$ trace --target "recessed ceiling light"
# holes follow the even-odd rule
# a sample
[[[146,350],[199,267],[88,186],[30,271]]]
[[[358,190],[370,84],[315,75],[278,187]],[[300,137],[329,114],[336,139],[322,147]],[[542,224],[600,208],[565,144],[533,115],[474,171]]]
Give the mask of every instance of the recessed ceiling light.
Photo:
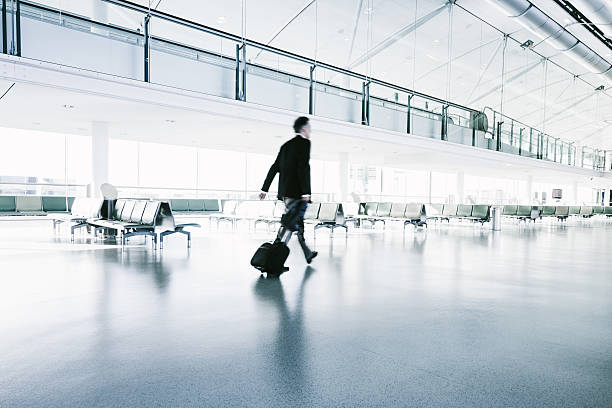
[[[164,121],[169,124],[174,124],[175,122],[175,120],[166,119],[168,120]]]
[[[372,7],[369,7],[365,9],[364,12],[366,14],[371,14],[373,10]]]
[[[436,45],[440,44],[440,40],[436,39],[434,39],[433,42],[434,45]]]
[[[74,109],[74,105],[69,104],[65,104],[62,106],[66,109]]]
[[[218,24],[224,24],[226,22],[226,18],[223,16],[218,16],[216,20]]]

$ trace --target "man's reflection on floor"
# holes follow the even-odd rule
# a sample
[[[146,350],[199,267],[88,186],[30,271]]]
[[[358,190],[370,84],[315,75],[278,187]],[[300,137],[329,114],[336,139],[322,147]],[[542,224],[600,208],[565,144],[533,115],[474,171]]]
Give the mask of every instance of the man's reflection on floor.
[[[309,390],[311,382],[308,376],[306,359],[307,357],[305,348],[307,342],[305,336],[303,318],[303,303],[304,289],[309,278],[315,270],[309,265],[305,270],[303,278],[298,291],[295,310],[289,311],[282,283],[278,276],[271,275],[267,277],[261,275],[254,286],[254,293],[258,299],[274,305],[278,312],[278,325],[276,338],[270,348],[264,349],[271,354],[266,362],[269,373],[270,384],[275,388],[279,387],[282,393],[295,403],[307,404],[313,393]]]

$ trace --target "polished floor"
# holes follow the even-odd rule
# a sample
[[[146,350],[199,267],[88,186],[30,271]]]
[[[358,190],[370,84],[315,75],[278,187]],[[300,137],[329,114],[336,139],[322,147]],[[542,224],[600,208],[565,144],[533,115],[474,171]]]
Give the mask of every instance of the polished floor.
[[[124,250],[103,240],[93,243],[83,234],[71,245],[65,233],[54,234],[50,222],[0,222],[0,407],[550,407],[612,407],[612,222],[593,221],[521,227],[506,224],[501,232],[465,225],[438,226],[422,232],[376,231],[353,232],[345,239],[340,230],[332,240],[326,232],[318,232],[315,246],[320,255],[310,267],[305,264],[296,242],[291,242],[290,271],[277,278],[264,278],[248,265],[253,250],[271,234],[260,232],[201,231],[194,237],[192,250],[187,250],[182,236],[169,237],[165,250],[154,252],[137,237]]]

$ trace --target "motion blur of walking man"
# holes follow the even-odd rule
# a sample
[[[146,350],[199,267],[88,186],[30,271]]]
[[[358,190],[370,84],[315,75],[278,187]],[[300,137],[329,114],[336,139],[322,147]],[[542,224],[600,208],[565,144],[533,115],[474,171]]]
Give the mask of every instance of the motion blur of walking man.
[[[278,172],[279,174],[278,199],[284,201],[287,210],[294,205],[298,205],[298,212],[297,233],[299,242],[307,262],[310,263],[319,254],[315,251],[311,251],[307,245],[304,236],[304,215],[307,205],[311,199],[310,167],[309,163],[311,142],[310,143],[311,128],[308,117],[300,117],[295,120],[293,127],[296,136],[282,145],[275,161],[270,168],[259,196],[263,200],[266,196],[271,184]],[[278,230],[277,241],[282,240],[287,228],[283,226]],[[302,201],[297,203],[298,199]]]

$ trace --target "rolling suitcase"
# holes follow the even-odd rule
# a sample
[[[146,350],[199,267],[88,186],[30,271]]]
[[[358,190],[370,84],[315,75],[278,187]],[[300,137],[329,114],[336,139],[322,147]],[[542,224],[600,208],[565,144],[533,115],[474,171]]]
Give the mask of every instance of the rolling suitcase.
[[[257,249],[251,260],[251,265],[263,273],[264,272],[276,274],[283,272],[285,262],[290,252],[288,246],[283,242],[273,242],[275,243],[266,242]]]
[[[281,274],[284,270],[284,264],[290,252],[287,243],[291,236],[291,232],[287,233],[286,230],[282,240],[276,240],[273,242],[267,242],[261,245],[256,251],[251,260],[251,265],[263,273],[264,272],[276,274]]]

